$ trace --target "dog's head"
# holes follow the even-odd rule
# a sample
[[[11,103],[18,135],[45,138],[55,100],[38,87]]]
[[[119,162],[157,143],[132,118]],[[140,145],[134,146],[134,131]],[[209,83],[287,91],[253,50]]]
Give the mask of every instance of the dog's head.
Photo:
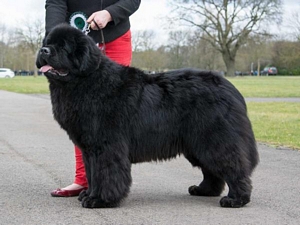
[[[101,52],[94,41],[89,37],[80,31],[66,24],[62,24],[55,27],[47,36],[44,41],[43,47],[40,50],[37,56],[36,65],[40,70],[42,72],[49,78],[68,80],[75,76],[87,76],[98,68],[100,64],[101,58]]]

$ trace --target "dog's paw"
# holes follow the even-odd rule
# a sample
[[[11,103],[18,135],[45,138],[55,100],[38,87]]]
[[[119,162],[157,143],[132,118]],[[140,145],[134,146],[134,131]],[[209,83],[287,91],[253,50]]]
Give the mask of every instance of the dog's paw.
[[[214,190],[201,187],[202,186],[192,185],[194,186],[190,186],[188,190],[189,194],[195,196],[218,196],[220,195],[220,191],[214,191]]]
[[[116,207],[120,204],[116,202],[109,202],[111,203],[104,202],[104,201],[100,199],[87,196],[81,200],[82,204],[82,207],[87,208],[111,208]]]
[[[223,197],[220,201],[220,203],[221,207],[234,208],[239,208],[245,205],[249,202],[251,201],[249,199],[247,200],[244,199],[244,201],[241,199],[234,199],[227,196]]]
[[[79,194],[78,200],[81,201],[82,201],[83,198],[89,196],[88,190],[84,190],[80,192],[82,193]]]
[[[198,192],[199,186],[194,185],[189,187],[188,191],[190,194],[191,195],[199,195]]]

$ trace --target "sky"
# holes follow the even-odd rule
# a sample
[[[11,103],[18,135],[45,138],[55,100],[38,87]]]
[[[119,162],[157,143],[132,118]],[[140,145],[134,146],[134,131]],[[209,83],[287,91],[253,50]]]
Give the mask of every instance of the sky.
[[[23,22],[27,20],[29,21],[38,18],[44,20],[45,14],[45,0],[0,0],[0,23],[7,25],[5,26],[16,27],[21,26]],[[155,29],[161,25],[158,17],[162,16],[167,14],[167,9],[166,4],[167,0],[142,0],[140,7],[130,18],[131,21],[132,29],[136,30]]]
[[[168,0],[142,0],[141,3],[140,8],[130,17],[132,30],[134,31],[139,30],[153,30],[156,34],[155,39],[163,42],[167,37],[169,31],[164,28],[165,26],[164,22],[165,22],[162,18],[167,15],[171,11],[167,5]],[[32,21],[36,19],[44,20],[45,14],[45,7],[44,9],[45,1],[43,0],[0,0],[0,23],[4,24],[8,27],[17,27],[22,26],[23,21]],[[300,0],[282,0],[284,5],[283,11],[284,13],[284,20],[286,21],[296,9],[300,9]]]

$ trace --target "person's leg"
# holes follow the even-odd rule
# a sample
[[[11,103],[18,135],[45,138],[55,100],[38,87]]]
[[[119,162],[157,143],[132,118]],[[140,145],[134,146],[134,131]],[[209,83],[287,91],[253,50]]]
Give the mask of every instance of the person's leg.
[[[52,191],[51,194],[54,197],[67,197],[78,196],[82,190],[86,189],[88,185],[87,182],[84,165],[83,161],[82,156],[81,150],[76,146],[75,147],[75,168],[76,166],[75,174],[75,178],[74,183],[71,184],[63,188],[59,188],[55,190]]]
[[[81,188],[83,187],[87,187],[88,185],[88,184],[85,171],[84,164],[81,151],[76,145],[75,148],[75,158],[76,166],[75,177],[74,184],[80,186]]]

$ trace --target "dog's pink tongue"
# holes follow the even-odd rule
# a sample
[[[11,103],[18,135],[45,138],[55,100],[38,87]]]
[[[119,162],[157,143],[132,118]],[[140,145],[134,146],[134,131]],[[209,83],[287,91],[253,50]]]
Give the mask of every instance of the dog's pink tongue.
[[[51,69],[53,68],[49,65],[44,65],[46,66],[43,66],[39,69],[41,70],[39,71],[44,73],[50,70]]]

